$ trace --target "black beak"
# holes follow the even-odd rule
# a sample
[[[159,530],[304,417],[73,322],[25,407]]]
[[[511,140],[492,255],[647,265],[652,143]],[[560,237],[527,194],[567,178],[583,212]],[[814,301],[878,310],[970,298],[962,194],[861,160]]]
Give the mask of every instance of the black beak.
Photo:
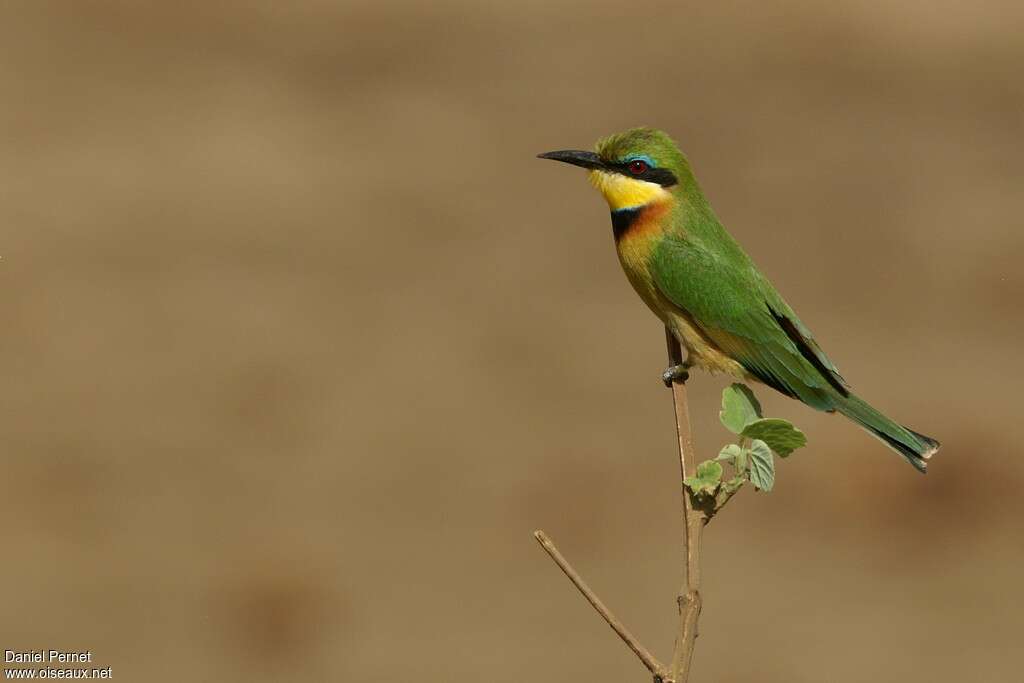
[[[595,153],[591,152],[575,150],[562,150],[539,154],[538,158],[555,160],[589,169],[597,169],[604,168],[605,164],[601,160]]]

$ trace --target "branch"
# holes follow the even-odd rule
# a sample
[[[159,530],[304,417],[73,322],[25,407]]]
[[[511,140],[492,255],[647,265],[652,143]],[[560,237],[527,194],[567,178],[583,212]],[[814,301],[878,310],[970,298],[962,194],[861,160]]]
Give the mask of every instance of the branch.
[[[670,673],[671,680],[675,683],[685,683],[689,675],[697,632],[697,623],[701,609],[700,582],[700,551],[703,528],[715,511],[714,499],[710,511],[697,505],[694,496],[683,482],[681,486],[683,503],[685,567],[686,579],[678,594],[679,624]],[[687,393],[684,381],[675,381],[672,386],[678,441],[681,478],[693,477],[696,473],[696,460],[689,417]],[[682,349],[671,331],[666,326],[666,341],[670,366],[682,364]]]
[[[543,531],[536,531],[534,535],[544,549],[594,608],[623,641],[639,658],[654,677],[655,683],[686,683],[689,676],[697,632],[697,624],[701,608],[700,581],[700,552],[703,529],[713,516],[728,502],[738,489],[723,487],[713,496],[697,496],[685,485],[685,479],[696,476],[696,459],[693,445],[685,381],[684,375],[673,381],[672,388],[679,452],[684,530],[682,541],[685,555],[685,581],[677,595],[679,624],[670,668],[666,669],[614,616],[560,553]],[[682,349],[670,330],[666,326],[666,338],[670,368],[683,365]]]
[[[558,550],[551,539],[541,530],[536,530],[534,536],[543,548],[580,592],[623,641],[637,656],[654,677],[657,682],[666,679],[667,672],[665,668],[610,611]]]

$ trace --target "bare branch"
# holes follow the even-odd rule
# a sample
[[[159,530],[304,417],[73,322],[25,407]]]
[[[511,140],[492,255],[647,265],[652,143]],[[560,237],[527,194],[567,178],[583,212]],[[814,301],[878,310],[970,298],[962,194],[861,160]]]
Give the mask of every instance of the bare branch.
[[[672,389],[678,441],[684,528],[682,542],[685,558],[685,580],[677,595],[679,622],[671,666],[667,669],[618,621],[561,554],[543,531],[536,531],[534,535],[544,549],[587,600],[654,676],[655,683],[686,683],[689,677],[702,603],[700,592],[700,555],[703,529],[710,520],[731,498],[740,489],[722,486],[714,496],[697,496],[685,485],[685,480],[696,475],[697,464],[690,423],[686,387],[686,373],[672,382]],[[666,339],[670,369],[683,364],[682,347],[666,326]]]
[[[610,611],[558,550],[551,539],[542,530],[538,530],[533,534],[543,548],[580,592],[622,640],[638,657],[657,680],[665,679],[667,672],[665,668]]]
[[[670,679],[676,683],[686,683],[689,675],[697,632],[697,622],[701,610],[700,581],[700,551],[703,528],[715,510],[715,500],[710,511],[700,509],[695,503],[694,496],[683,483],[681,487],[684,523],[685,581],[678,594],[679,624],[670,673]],[[696,459],[689,417],[687,393],[684,381],[675,381],[672,386],[678,440],[681,476],[682,480],[696,475]],[[672,332],[666,326],[666,341],[670,366],[682,363],[682,349]]]

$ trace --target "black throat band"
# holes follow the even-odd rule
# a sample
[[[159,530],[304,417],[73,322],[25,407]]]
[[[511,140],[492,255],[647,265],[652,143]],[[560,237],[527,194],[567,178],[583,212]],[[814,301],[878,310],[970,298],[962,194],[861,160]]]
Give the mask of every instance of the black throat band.
[[[644,207],[637,207],[633,208],[627,208],[615,210],[611,212],[611,217],[614,237],[617,242],[624,236],[640,214]]]

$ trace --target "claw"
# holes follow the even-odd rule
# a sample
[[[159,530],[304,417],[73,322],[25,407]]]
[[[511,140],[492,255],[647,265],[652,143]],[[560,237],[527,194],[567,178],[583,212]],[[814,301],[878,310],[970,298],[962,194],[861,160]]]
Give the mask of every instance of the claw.
[[[684,383],[689,379],[688,366],[681,364],[680,365],[670,366],[662,373],[661,377],[666,387],[671,387],[673,383]]]

